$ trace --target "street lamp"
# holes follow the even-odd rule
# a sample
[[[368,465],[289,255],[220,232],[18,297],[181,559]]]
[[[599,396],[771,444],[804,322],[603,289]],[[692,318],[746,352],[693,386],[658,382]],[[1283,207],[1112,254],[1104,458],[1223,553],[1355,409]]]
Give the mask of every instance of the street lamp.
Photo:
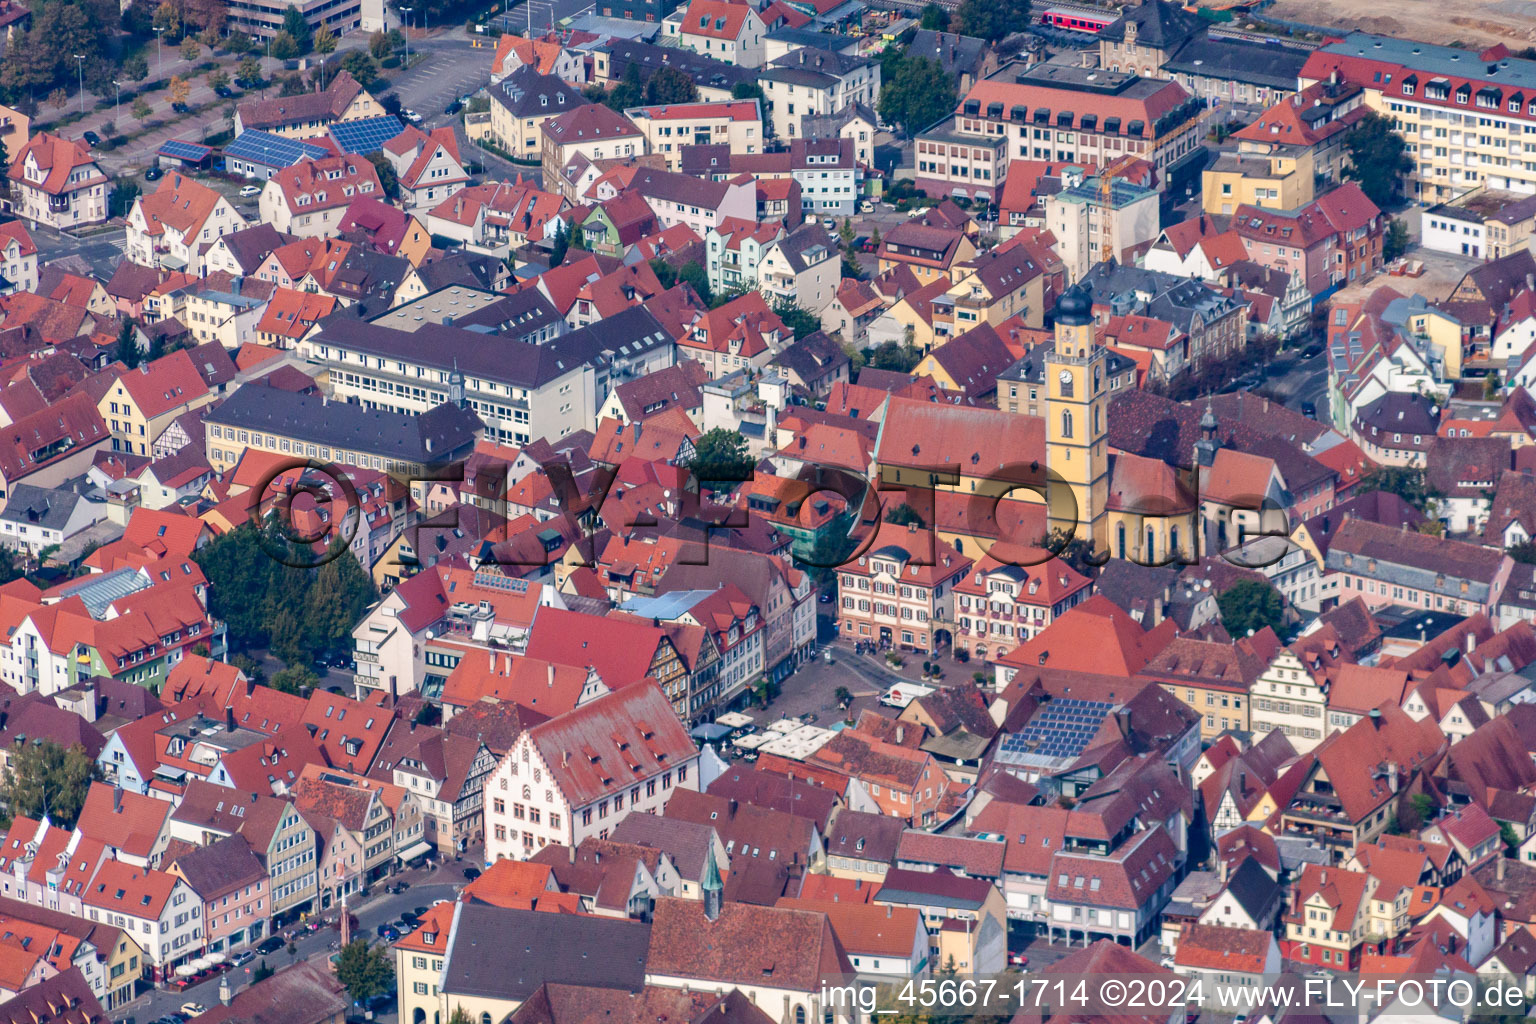
[[[72,55],[77,61],[77,69],[79,73],[79,92],[81,112],[83,116],[85,112],[84,99],[83,76],[83,65],[84,55]]]
[[[398,8],[400,12],[407,16],[407,23],[405,35],[405,68],[408,69],[410,61],[409,39],[410,23],[410,15],[413,11],[413,7],[402,7]]]
[[[113,80],[112,84],[116,87],[116,95],[114,111],[114,129],[120,120],[120,97],[121,83],[117,80]]]
[[[157,34],[157,78],[163,75],[163,50],[162,46],[164,27],[154,27],[153,31]]]

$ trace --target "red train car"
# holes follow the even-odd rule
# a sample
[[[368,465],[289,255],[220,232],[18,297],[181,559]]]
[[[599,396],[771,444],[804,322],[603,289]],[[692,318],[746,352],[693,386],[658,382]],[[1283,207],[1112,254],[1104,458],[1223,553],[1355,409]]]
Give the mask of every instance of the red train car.
[[[1115,21],[1117,17],[1106,14],[1092,13],[1078,9],[1053,7],[1045,10],[1041,16],[1040,23],[1057,29],[1090,33],[1098,33]]]

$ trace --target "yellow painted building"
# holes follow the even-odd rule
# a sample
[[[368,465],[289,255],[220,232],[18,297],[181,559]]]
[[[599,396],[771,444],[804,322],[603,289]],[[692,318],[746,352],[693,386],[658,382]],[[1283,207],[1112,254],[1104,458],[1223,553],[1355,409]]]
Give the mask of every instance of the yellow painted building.
[[[1278,210],[1294,210],[1315,199],[1315,180],[1312,150],[1293,146],[1293,152],[1282,154],[1222,153],[1212,165],[1202,172],[1202,208],[1208,214],[1232,215],[1243,204]]]

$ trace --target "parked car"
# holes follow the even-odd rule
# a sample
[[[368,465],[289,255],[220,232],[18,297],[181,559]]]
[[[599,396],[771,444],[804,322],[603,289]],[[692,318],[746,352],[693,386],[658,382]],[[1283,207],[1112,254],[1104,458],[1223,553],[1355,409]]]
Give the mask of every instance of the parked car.
[[[162,169],[157,166],[153,166],[145,170],[143,177],[147,181],[155,181],[161,178],[164,173]]]
[[[1011,966],[1023,968],[1028,966],[1029,960],[1027,955],[1020,953],[1009,952],[1008,957],[1008,961]]]
[[[422,120],[422,116],[412,109],[406,108],[403,112],[404,117],[413,124],[419,124]]]
[[[464,869],[463,874],[467,881],[473,881],[479,877],[482,873],[480,869],[473,866],[469,866]]]
[[[874,212],[875,206],[874,201],[866,199],[860,202],[859,209],[862,214],[869,214]]]
[[[459,113],[463,106],[460,100],[455,99],[444,109],[444,114],[448,116],[452,116]]]
[[[206,1012],[206,1007],[201,1004],[194,1001],[189,1001],[181,1006],[180,1012],[191,1017],[196,1017]]]
[[[274,935],[261,942],[256,948],[256,953],[264,955],[274,953],[283,947],[284,941],[278,936]]]
[[[406,891],[408,887],[405,883],[397,882],[387,887],[388,894],[397,895]]]
[[[255,959],[255,953],[250,950],[245,950],[234,955],[230,958],[229,963],[232,967],[239,968],[251,962]]]
[[[248,198],[258,196],[262,190],[258,185],[251,184],[241,187],[239,194],[242,197]]]
[[[94,131],[87,130],[83,133],[82,137],[87,144],[93,148],[99,147],[102,143],[101,137]]]
[[[400,932],[393,924],[384,924],[377,927],[377,933],[380,938],[388,942],[394,942],[400,938]]]
[[[1303,401],[1300,406],[1300,410],[1303,416],[1315,420],[1317,417],[1317,410],[1315,404],[1310,401]]]
[[[233,91],[227,85],[220,85],[215,88],[216,95],[222,98],[230,98],[234,95]]]
[[[1303,358],[1309,359],[1313,358],[1322,353],[1325,345],[1321,342],[1314,342],[1306,346],[1302,351]]]
[[[827,232],[835,232],[837,227],[836,220],[832,217],[828,216],[823,218],[822,225]]]
[[[878,251],[879,246],[870,239],[866,238],[859,247],[861,251],[868,253],[874,253]]]

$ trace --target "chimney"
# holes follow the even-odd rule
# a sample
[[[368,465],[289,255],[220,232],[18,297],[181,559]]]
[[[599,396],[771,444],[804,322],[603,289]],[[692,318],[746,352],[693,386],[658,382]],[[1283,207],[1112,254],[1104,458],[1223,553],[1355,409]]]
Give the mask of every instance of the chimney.
[[[1469,654],[1473,653],[1477,644],[1476,635],[1470,631],[1465,636],[1466,652]]]
[[[893,904],[887,904],[887,918],[890,919],[893,915]]]
[[[552,688],[555,680],[555,672],[553,663],[546,663],[547,685],[548,687]]]
[[[225,712],[225,728],[227,733],[233,733],[235,730],[235,723],[234,710],[232,705],[226,705]]]
[[[1386,768],[1389,788],[1393,795],[1397,793],[1399,786],[1399,764],[1395,761],[1387,761]]]
[[[896,741],[897,745],[901,745],[904,740],[904,725],[898,723],[896,730]]]
[[[575,846],[568,846],[568,862],[574,866],[576,859],[576,850]]]
[[[1505,878],[1506,866],[1507,858],[1501,855],[1497,859],[1495,872],[1496,880],[1502,882]]]
[[[114,813],[121,813],[122,807],[122,789],[120,785],[113,786],[113,809]]]

